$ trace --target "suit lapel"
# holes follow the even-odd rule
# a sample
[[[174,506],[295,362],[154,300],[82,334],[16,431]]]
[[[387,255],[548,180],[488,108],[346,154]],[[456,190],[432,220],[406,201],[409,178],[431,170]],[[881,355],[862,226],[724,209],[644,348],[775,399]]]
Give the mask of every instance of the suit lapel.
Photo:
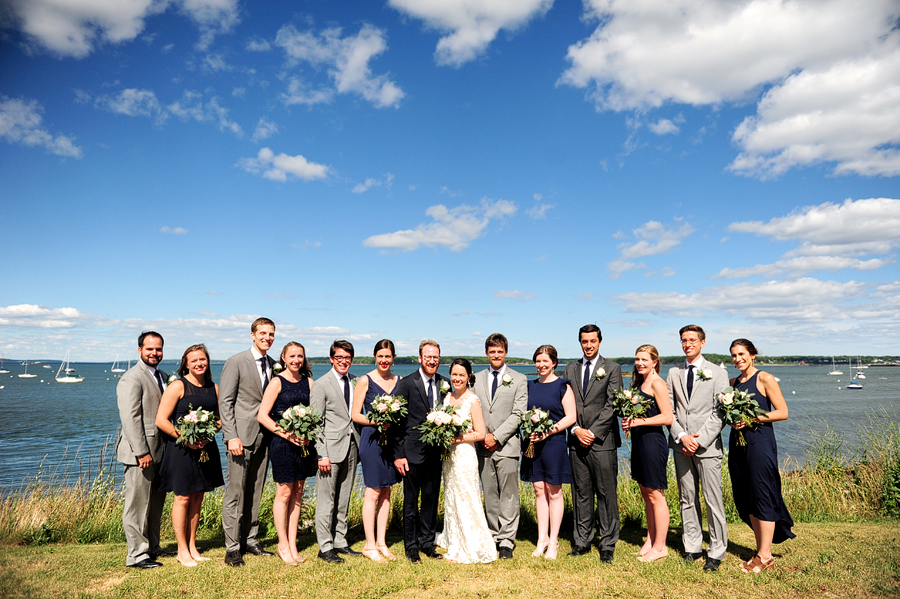
[[[155,377],[149,372],[149,368],[142,362],[141,367],[145,377],[149,380],[153,390],[155,397],[158,402],[161,398],[161,393],[159,389],[159,384]]]

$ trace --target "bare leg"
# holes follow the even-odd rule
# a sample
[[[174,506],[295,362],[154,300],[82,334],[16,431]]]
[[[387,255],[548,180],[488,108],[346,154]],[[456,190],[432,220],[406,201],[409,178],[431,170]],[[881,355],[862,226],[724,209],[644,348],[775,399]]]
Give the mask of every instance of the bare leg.
[[[175,495],[172,510],[172,519],[178,550],[178,561],[186,566],[197,565],[191,554],[189,542],[189,510],[191,495]]]
[[[548,547],[545,557],[549,559],[556,559],[558,552],[558,535],[564,512],[564,499],[562,493],[562,485],[558,485],[545,483],[548,503],[549,521]]]
[[[535,509],[537,521],[538,535],[538,539],[536,548],[532,555],[537,557],[543,554],[547,547],[549,534],[550,511],[549,500],[545,483],[543,481],[533,482],[535,493]]]
[[[203,558],[196,546],[196,537],[199,524],[199,520],[202,503],[205,492],[200,491],[190,495],[190,500],[188,508],[188,545],[190,553],[194,561],[204,561],[208,558]]]
[[[763,562],[769,562],[772,557],[772,541],[774,534],[775,522],[760,520],[751,515],[750,517],[752,526],[756,537],[757,547],[757,554]]]
[[[284,562],[293,565],[296,561],[293,557],[290,549],[289,534],[289,516],[294,487],[293,483],[276,483],[276,491],[273,503],[273,518],[275,525],[278,538],[278,554]]]
[[[663,492],[658,489],[651,489],[641,486],[641,492],[646,505],[648,521],[648,540],[651,544],[650,550],[641,557],[646,561],[651,561],[667,555],[668,551],[665,543],[668,530],[669,518],[669,513]]]
[[[292,486],[293,488],[289,505],[287,525],[288,546],[292,559],[296,562],[301,562],[306,561],[299,554],[297,547],[297,537],[299,524],[299,520],[302,509],[302,502],[305,480],[296,480]]]

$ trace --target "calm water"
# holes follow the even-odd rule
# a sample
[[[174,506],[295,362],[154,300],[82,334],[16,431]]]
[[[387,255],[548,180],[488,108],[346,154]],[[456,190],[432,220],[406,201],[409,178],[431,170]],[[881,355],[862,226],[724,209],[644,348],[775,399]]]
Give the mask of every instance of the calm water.
[[[122,467],[114,462],[112,447],[119,424],[115,390],[118,378],[109,371],[110,364],[76,364],[78,373],[86,378],[81,384],[59,384],[54,381],[55,371],[33,366],[28,369],[39,376],[33,379],[21,379],[15,376],[23,371],[21,366],[6,362],[9,373],[0,376],[0,489],[15,488],[34,476],[53,474],[62,480],[71,481],[81,475],[95,476],[99,463],[104,463],[120,475]],[[855,443],[858,424],[867,422],[866,415],[884,408],[893,420],[900,420],[900,368],[868,368],[863,390],[847,390],[843,386],[850,381],[849,370],[842,377],[828,376],[829,367],[789,366],[766,369],[778,376],[790,410],[790,420],[775,424],[781,458],[790,457],[803,464],[808,430],[824,421],[837,431],[844,433],[851,444]],[[359,375],[370,371],[372,366],[353,366],[352,373]],[[329,367],[316,365],[313,377],[318,378],[327,372]],[[402,375],[412,372],[415,366],[398,366],[395,371]],[[214,379],[218,381],[222,364],[213,364]],[[162,368],[169,373],[177,366],[167,361]],[[533,367],[516,368],[525,374],[533,374]],[[620,450],[622,458],[628,455],[628,443]],[[729,368],[730,375],[737,374],[736,368]],[[447,375],[447,367],[443,366],[440,373]]]

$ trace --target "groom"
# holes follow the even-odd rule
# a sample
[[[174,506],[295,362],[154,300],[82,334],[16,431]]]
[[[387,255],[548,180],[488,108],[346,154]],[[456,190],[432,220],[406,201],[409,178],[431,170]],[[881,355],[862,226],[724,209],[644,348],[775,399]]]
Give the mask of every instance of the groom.
[[[518,430],[520,416],[527,408],[527,378],[522,374],[508,367],[505,362],[508,351],[508,339],[503,335],[495,332],[485,340],[485,351],[491,367],[476,374],[474,392],[479,397],[487,433],[483,442],[477,445],[480,474],[483,488],[487,523],[499,552],[500,559],[512,559],[519,519],[519,487],[518,464],[520,445]]]
[[[403,516],[404,541],[407,558],[413,563],[421,562],[419,551],[431,558],[438,559],[444,557],[434,549],[438,503],[442,468],[440,449],[423,444],[418,426],[424,423],[429,412],[441,402],[441,390],[443,383],[449,391],[449,382],[437,373],[440,362],[440,346],[435,340],[427,339],[421,342],[419,348],[419,369],[411,375],[402,378],[395,393],[406,398],[408,414],[405,422],[399,424],[399,434],[396,445],[394,465],[403,478],[404,499]],[[418,502],[421,495],[421,508]]]

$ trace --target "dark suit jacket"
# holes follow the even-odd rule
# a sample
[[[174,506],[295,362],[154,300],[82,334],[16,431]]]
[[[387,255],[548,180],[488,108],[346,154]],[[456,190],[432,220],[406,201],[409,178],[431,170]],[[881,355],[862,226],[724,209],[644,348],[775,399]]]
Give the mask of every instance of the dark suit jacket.
[[[398,429],[399,433],[395,448],[394,459],[406,458],[410,464],[419,464],[433,460],[440,461],[440,450],[427,445],[420,440],[421,432],[418,428],[425,420],[432,407],[428,402],[427,391],[419,369],[415,372],[401,379],[398,385],[396,394],[406,397],[408,414],[405,422],[399,423]],[[436,373],[435,406],[441,405],[442,401],[440,391],[441,383],[446,381],[449,386],[449,381],[440,375]]]
[[[592,379],[589,383],[586,394],[582,394],[583,371],[582,360],[568,364],[564,372],[564,377],[570,381],[574,393],[576,409],[576,424],[580,427],[587,428],[595,435],[594,444],[599,445],[602,450],[614,450],[621,445],[618,422],[614,412],[615,391],[622,389],[622,380],[621,367],[615,362],[606,359],[598,355],[599,362],[594,370],[595,374],[602,367],[607,375],[599,380]],[[576,437],[570,434],[569,439],[570,446],[581,447]]]

